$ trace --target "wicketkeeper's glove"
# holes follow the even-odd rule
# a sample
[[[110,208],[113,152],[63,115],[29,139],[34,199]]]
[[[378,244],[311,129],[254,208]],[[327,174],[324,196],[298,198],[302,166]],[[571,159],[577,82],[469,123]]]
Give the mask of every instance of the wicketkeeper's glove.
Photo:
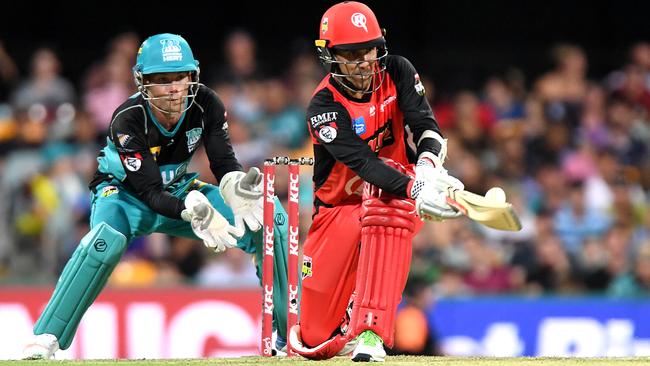
[[[228,222],[210,203],[206,196],[198,191],[194,190],[189,192],[185,200],[186,209],[182,211],[181,215],[184,220],[190,222],[193,230],[196,235],[203,240],[204,244],[218,253],[236,246],[238,239],[244,235],[244,230],[231,226]]]
[[[235,225],[238,229],[245,230],[245,225],[254,232],[260,230],[263,224],[263,199],[262,180],[263,176],[258,168],[253,167],[246,173],[239,171],[233,171],[226,174],[222,178],[219,186],[221,195],[227,205],[231,207],[234,215]]]

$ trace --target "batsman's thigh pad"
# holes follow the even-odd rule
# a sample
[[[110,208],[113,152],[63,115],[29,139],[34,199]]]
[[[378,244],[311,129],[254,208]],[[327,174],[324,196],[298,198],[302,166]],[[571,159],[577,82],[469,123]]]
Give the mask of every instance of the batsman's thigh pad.
[[[105,285],[109,277],[122,255],[127,245],[127,241],[124,235],[107,224],[103,222],[96,225],[82,240],[65,267],[49,302],[34,327],[34,334],[48,333],[57,336],[61,349],[67,349],[70,345],[82,316],[98,295]]]
[[[350,336],[354,337],[365,330],[371,330],[381,337],[387,346],[391,347],[393,343],[395,316],[407,278],[411,260],[412,238],[418,226],[413,201],[387,197],[372,197],[364,200],[362,211],[361,229],[361,246],[357,271],[354,299],[350,323]]]

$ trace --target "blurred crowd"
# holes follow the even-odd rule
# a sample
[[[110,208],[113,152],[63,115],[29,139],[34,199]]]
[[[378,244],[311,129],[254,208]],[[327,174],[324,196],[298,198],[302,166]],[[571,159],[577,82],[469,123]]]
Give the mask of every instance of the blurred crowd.
[[[419,69],[437,119],[450,147],[445,167],[464,182],[467,189],[482,194],[494,185],[503,187],[521,219],[524,230],[510,233],[486,229],[464,218],[427,224],[415,240],[411,278],[405,294],[405,305],[424,309],[437,297],[488,294],[604,294],[610,296],[641,296],[650,294],[650,58],[650,43],[640,42],[631,46],[619,69],[589,78],[587,52],[577,45],[559,44],[551,49],[554,67],[533,78],[515,67],[489,77],[478,90],[443,91],[436,88],[435,75],[445,71]],[[10,53],[0,44],[0,233],[0,284],[53,284],[64,263],[88,228],[90,197],[87,185],[96,168],[96,154],[104,143],[113,110],[136,91],[131,70],[142,37],[131,32],[118,35],[107,44],[104,58],[90,64],[80,83],[65,79],[56,48],[41,47],[33,53],[28,74],[22,76]],[[263,56],[257,53],[255,37],[242,29],[227,35],[223,51],[224,61],[218,65],[202,65],[201,82],[217,91],[227,107],[229,128],[236,155],[245,166],[260,166],[266,157],[284,155],[299,157],[313,155],[304,113],[312,92],[325,73],[310,46],[292,48],[291,64],[279,73],[268,70]],[[216,256],[196,241],[157,234],[134,241],[110,281],[113,286],[192,284],[204,286],[258,286],[250,256],[236,249]],[[302,239],[311,222],[311,170],[301,172]],[[190,168],[200,173],[204,181],[215,183],[202,148]],[[286,173],[279,169],[275,187],[281,199],[286,200]],[[415,65],[426,63],[411,59]]]

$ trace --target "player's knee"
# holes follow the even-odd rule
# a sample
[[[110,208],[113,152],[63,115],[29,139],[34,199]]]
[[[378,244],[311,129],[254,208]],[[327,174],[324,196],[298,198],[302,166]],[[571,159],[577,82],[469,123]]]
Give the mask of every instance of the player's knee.
[[[105,222],[101,222],[94,226],[92,230],[83,237],[80,244],[84,250],[88,253],[88,255],[101,262],[107,264],[115,264],[120,260],[121,256],[127,245],[127,241],[126,236]]]
[[[328,340],[332,337],[333,329],[327,329],[326,325],[320,323],[315,319],[308,322],[301,321],[301,337],[304,344],[311,348],[317,347],[322,344]]]

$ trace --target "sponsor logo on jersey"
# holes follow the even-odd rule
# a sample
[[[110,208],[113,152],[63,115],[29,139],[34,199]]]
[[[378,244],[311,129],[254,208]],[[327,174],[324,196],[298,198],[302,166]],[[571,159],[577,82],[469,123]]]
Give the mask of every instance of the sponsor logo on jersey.
[[[305,278],[312,277],[313,272],[312,265],[312,258],[308,256],[303,255],[303,261],[301,273],[303,281]]]
[[[154,147],[150,147],[150,153],[151,153],[154,160],[155,161],[157,161],[157,157],[159,156],[161,150],[161,146],[156,146]]]
[[[129,136],[131,135],[118,133],[117,136],[119,144],[123,147],[127,147],[126,146],[131,139],[133,137]]]
[[[332,142],[337,136],[337,129],[331,126],[324,126],[322,127],[321,127],[318,133],[320,138],[323,142],[328,143]]]
[[[337,120],[338,112],[325,112],[320,114],[319,114],[310,118],[311,125],[314,129],[325,124],[332,122]]]
[[[361,135],[366,132],[366,127],[365,120],[363,116],[353,119],[353,127],[357,135]]]
[[[377,129],[373,135],[368,138],[364,139],[368,144],[373,152],[378,153],[385,146],[392,145],[395,141],[394,135],[392,129],[392,121],[390,118],[384,125]]]
[[[359,12],[352,14],[351,19],[351,21],[354,26],[358,28],[363,28],[367,33],[368,31],[366,24],[367,22],[365,15],[362,13],[357,13]]]
[[[376,108],[373,104],[372,106],[370,106],[369,110],[369,114],[370,116],[374,116],[376,112]]]
[[[416,73],[415,75],[414,73],[415,83],[414,87],[416,91],[420,96],[424,96],[425,94],[425,90],[424,86],[421,81],[418,73]]]
[[[163,39],[159,41],[162,45],[162,56],[163,62],[176,61],[182,61],[182,54],[180,44],[178,40],[172,39]]]
[[[345,191],[348,195],[355,195],[362,196],[363,190],[363,185],[364,181],[358,176],[354,176],[347,182],[346,183],[344,187]]]
[[[101,197],[105,198],[110,196],[114,194],[119,192],[118,188],[116,186],[108,185],[110,186],[105,186],[102,190]]]
[[[179,165],[167,165],[159,167],[159,169],[164,186],[166,187],[177,180],[177,179],[185,174],[187,169],[188,163],[184,162]]]
[[[390,96],[389,96],[384,100],[380,106],[380,111],[383,113],[386,107],[387,106],[392,103],[396,100],[396,96],[392,95]]]
[[[200,140],[202,132],[202,128],[198,127],[188,131],[186,131],[187,141],[188,152],[191,153],[194,151],[198,144]]]
[[[139,153],[134,153],[136,154],[122,156],[123,161],[124,165],[129,171],[133,171],[134,172],[139,170],[141,166],[142,162],[142,155]]]

